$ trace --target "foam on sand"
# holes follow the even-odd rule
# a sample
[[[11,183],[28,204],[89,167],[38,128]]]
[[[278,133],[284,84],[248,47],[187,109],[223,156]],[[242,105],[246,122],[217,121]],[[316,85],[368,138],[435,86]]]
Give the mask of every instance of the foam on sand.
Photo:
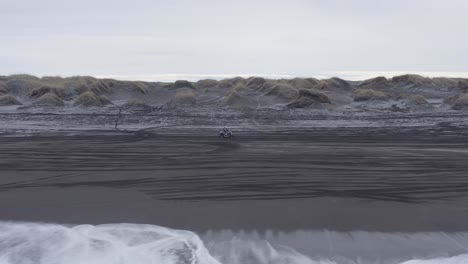
[[[49,224],[15,223],[0,223],[0,264],[59,264],[63,263],[72,264],[113,264],[117,263],[126,264],[147,264],[151,263],[166,264],[204,263],[209,264],[219,264],[208,252],[201,241],[193,232],[173,230],[157,226],[145,225],[121,224],[99,225],[100,226],[83,225],[71,227]]]

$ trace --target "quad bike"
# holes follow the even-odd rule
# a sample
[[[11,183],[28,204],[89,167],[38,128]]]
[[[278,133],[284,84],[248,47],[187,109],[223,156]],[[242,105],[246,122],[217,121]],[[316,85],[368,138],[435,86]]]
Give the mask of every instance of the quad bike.
[[[220,130],[219,137],[222,138],[230,138],[234,137],[234,136],[232,132],[233,131],[227,130],[222,130],[221,132]]]

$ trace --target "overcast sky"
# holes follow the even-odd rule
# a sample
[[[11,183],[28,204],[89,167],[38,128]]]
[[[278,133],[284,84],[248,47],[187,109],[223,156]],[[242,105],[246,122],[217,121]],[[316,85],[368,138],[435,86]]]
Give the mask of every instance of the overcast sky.
[[[319,77],[338,76],[350,79],[362,78],[375,75],[393,75],[407,72],[427,75],[468,76],[468,0],[285,0],[281,1],[237,0],[233,1],[209,0],[0,0],[0,74],[27,73],[37,75],[79,75],[110,76],[130,79],[159,80],[209,78],[219,78],[237,75],[262,75],[275,77],[302,76]]]

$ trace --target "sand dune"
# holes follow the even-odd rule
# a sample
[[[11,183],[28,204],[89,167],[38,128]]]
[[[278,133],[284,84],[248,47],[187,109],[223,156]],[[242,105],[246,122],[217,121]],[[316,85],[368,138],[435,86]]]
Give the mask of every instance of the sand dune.
[[[0,95],[3,95],[8,93],[8,87],[2,82],[0,82]]]
[[[354,101],[360,101],[379,100],[384,100],[389,99],[389,96],[383,92],[377,90],[369,89],[357,89],[359,90],[355,90],[354,95],[353,94]]]
[[[424,96],[420,95],[416,94],[418,95],[411,95],[403,99],[404,103],[409,107],[414,108],[431,108],[433,107],[427,100]]]
[[[449,100],[445,101],[450,105],[452,109],[457,110],[464,110],[468,109],[468,94],[457,94],[447,99]]]
[[[196,105],[197,101],[196,95],[194,91],[193,91],[188,87],[183,87],[178,90],[166,105],[166,106],[171,107],[178,108],[176,107],[192,106]]]
[[[468,92],[468,80],[461,80],[457,82],[457,88],[461,90],[459,91]]]
[[[12,104],[16,100],[15,104],[22,104],[27,107],[32,106],[62,107],[78,105],[82,107],[104,107],[110,105],[122,105],[128,102],[127,109],[135,109],[134,105],[140,105],[140,108],[153,109],[145,106],[180,108],[194,107],[211,108],[222,108],[226,107],[244,109],[273,108],[277,109],[306,108],[314,109],[324,107],[328,109],[362,109],[360,105],[365,105],[367,110],[384,109],[393,104],[412,110],[438,109],[442,111],[449,109],[459,111],[467,109],[464,95],[468,92],[468,80],[453,78],[428,78],[416,75],[404,75],[391,78],[378,77],[362,81],[348,81],[337,78],[319,80],[314,78],[268,79],[261,77],[243,78],[239,77],[217,81],[210,79],[193,82],[182,80],[171,83],[133,81],[122,81],[110,79],[99,79],[87,76],[67,77],[38,77],[27,75],[12,75],[8,76],[0,76],[0,96],[6,96],[3,104]],[[431,107],[433,101],[445,101],[440,107]]]
[[[105,105],[112,104],[112,102],[104,96],[99,96],[94,93],[90,91],[88,91],[83,93],[75,100],[74,105],[85,106],[92,106],[101,107]]]
[[[326,95],[320,92],[314,91],[312,90],[300,89],[298,98],[293,102],[289,104],[288,103],[288,107],[293,108],[302,108],[311,106],[315,104],[315,105],[320,104],[331,104],[331,102],[330,98]]]
[[[6,95],[4,96],[0,96],[0,106],[15,105],[21,105],[21,101],[20,103],[16,98],[11,95]]]
[[[288,102],[293,100],[297,98],[299,94],[297,89],[295,87],[287,85],[281,84],[274,86],[267,94],[267,95],[272,96],[278,101],[283,101]]]
[[[32,106],[52,107],[60,107],[65,105],[64,103],[56,94],[52,93],[45,93],[32,103]]]
[[[65,92],[64,88],[60,87],[52,87],[44,85],[38,88],[36,88],[31,91],[30,96],[32,98],[39,98],[44,95],[48,93],[54,94],[55,95],[60,98],[64,98],[65,96]]]

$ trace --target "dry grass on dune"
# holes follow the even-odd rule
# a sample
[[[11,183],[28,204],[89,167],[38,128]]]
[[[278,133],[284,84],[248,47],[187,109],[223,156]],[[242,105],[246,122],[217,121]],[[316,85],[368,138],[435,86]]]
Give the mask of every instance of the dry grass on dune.
[[[468,92],[468,79],[463,79],[465,80],[459,80],[457,83],[457,88],[461,90],[463,92]]]
[[[290,108],[303,108],[318,104],[331,104],[331,101],[329,97],[323,93],[314,90],[304,89],[300,89],[299,92],[298,98],[293,102],[287,105]]]
[[[38,88],[34,89],[30,92],[30,98],[38,98],[44,95],[45,94],[50,93],[55,95],[58,97],[63,99],[65,96],[65,91],[63,88],[59,87],[55,87],[47,86],[43,85]]]
[[[208,89],[215,88],[218,84],[219,82],[217,80],[209,79],[203,79],[205,80],[200,80],[195,83],[195,87],[202,89]]]
[[[328,90],[330,89],[329,85],[325,82],[324,81],[320,81],[318,82],[314,85],[313,89],[318,90]]]
[[[287,80],[287,83],[293,87],[299,89],[312,89],[318,82],[319,81],[315,82],[315,81],[312,82],[307,79],[301,78],[292,78],[294,79]]]
[[[1,82],[0,83],[0,95],[4,95],[8,93],[9,91],[9,90],[5,83]]]
[[[183,88],[196,89],[196,88],[191,82],[184,80],[176,80],[171,86],[172,89],[178,89]]]
[[[39,82],[40,80],[41,79],[37,77],[32,75],[26,74],[13,74],[8,76],[9,79],[18,80],[20,80],[32,82]]]
[[[458,110],[467,110],[468,108],[468,94],[463,93],[461,94],[457,94],[450,97],[445,100],[444,101],[445,104],[451,105],[451,109]]]
[[[150,89],[149,85],[145,82],[139,81],[121,81],[109,80],[105,80],[105,82],[100,85],[105,85],[106,89],[99,92],[94,92],[97,94],[115,94],[123,91],[128,92],[135,92],[139,94],[146,94],[148,93]]]
[[[17,100],[14,96],[8,95],[3,95],[5,96],[0,96],[0,104],[1,106],[16,105],[22,105],[22,103]]]
[[[365,89],[369,89],[381,87],[386,87],[390,85],[391,84],[389,80],[385,77],[380,76],[382,77],[378,77],[370,79],[364,81],[359,84],[359,87]]]
[[[128,100],[122,107],[151,109],[150,104],[167,100],[167,96],[173,94],[166,106],[177,108],[195,106],[201,102],[215,102],[212,107],[225,105],[244,108],[273,106],[277,104],[285,104],[290,108],[318,107],[322,104],[331,103],[331,95],[334,105],[349,104],[351,100],[359,101],[388,100],[394,98],[400,98],[409,108],[420,109],[433,106],[423,97],[438,98],[443,95],[460,93],[445,100],[446,105],[454,109],[467,109],[466,104],[468,89],[468,79],[454,78],[426,78],[421,76],[408,74],[388,79],[384,77],[379,77],[359,82],[350,82],[337,78],[319,80],[314,78],[270,79],[259,77],[225,79],[220,81],[209,79],[192,82],[181,80],[171,83],[155,83],[136,81],[123,81],[108,79],[98,79],[88,76],[62,77],[50,76],[39,78],[29,75],[20,74],[8,76],[0,76],[0,96],[10,95],[13,97],[2,97],[2,104],[15,104],[23,102],[29,102],[33,99],[32,106],[61,106],[70,100],[74,105],[87,106],[102,106],[113,103],[106,96],[116,100]],[[142,98],[144,102],[136,100],[130,98]]]
[[[291,101],[297,98],[299,94],[298,90],[291,86],[284,84],[278,84],[273,87],[266,95],[270,96],[274,96],[277,100],[282,101]]]
[[[241,83],[240,83],[236,85],[232,88],[232,91],[238,93],[242,94],[243,93],[248,93],[253,91],[248,87]]]
[[[91,106],[97,107],[101,107],[105,105],[112,104],[112,102],[104,96],[100,96],[90,91],[87,91],[78,96],[78,98],[74,101],[74,105],[76,106],[80,106],[93,107]]]
[[[97,80],[96,78],[88,76],[76,76],[72,77],[69,77],[63,80],[63,87],[68,89],[71,91],[75,91],[75,93],[80,94],[84,92],[89,90],[89,86],[96,82]]]
[[[33,76],[27,75],[11,75],[7,77],[7,78],[4,82],[5,84],[8,88],[9,92],[16,95],[17,96],[29,96],[32,89],[38,88],[43,85],[42,84],[39,78]]]
[[[231,89],[237,85],[229,79],[223,79],[225,80],[221,80],[217,85],[216,88],[222,90]]]
[[[359,89],[355,90],[353,95],[354,101],[360,101],[379,100],[385,100],[389,98],[389,96],[385,93],[380,91],[369,89]]]
[[[138,99],[128,99],[125,104],[122,105],[122,108],[129,109],[136,109],[151,110],[152,108],[150,105]]]
[[[454,94],[456,95],[452,95],[444,99],[443,103],[445,104],[452,105],[454,104],[456,100],[460,97],[460,94]]]
[[[408,101],[410,103],[421,106],[429,105],[429,103],[425,97],[421,95],[411,95],[405,100]]]
[[[167,106],[171,107],[190,106],[196,105],[197,101],[196,95],[193,91],[188,88],[183,88],[177,91],[177,92],[171,99],[167,104]]]
[[[316,85],[321,81],[315,78],[303,78],[315,86]]]
[[[230,89],[240,84],[245,84],[246,80],[241,77],[237,77],[229,79],[224,79],[218,82],[216,88],[223,90],[228,89]]]
[[[108,83],[107,81],[101,80],[96,80],[95,82],[90,85],[89,86],[89,91],[90,91],[97,95],[108,94],[112,93],[112,91],[111,87]]]
[[[65,82],[66,78],[63,78],[59,76],[45,76],[41,78],[40,77],[40,81],[45,84],[54,85],[59,85]]]
[[[412,94],[414,95],[404,96],[401,98],[406,106],[412,109],[426,109],[433,108],[433,107],[425,97],[421,95],[417,94]]]
[[[246,94],[242,95],[234,90],[227,95],[223,98],[224,105],[230,106],[236,108],[248,108],[252,109],[258,107],[258,105],[257,98],[251,95]]]
[[[246,86],[251,87],[259,87],[266,83],[267,80],[265,78],[261,77],[251,77],[246,80]]]
[[[149,93],[148,92],[148,88],[149,89],[147,85],[143,82],[139,81],[137,81],[133,83],[134,85],[133,89],[131,90],[136,91],[140,93],[145,94]]]
[[[349,90],[351,87],[349,83],[348,82],[338,78],[330,78],[332,79],[321,80],[317,80],[314,82],[315,84],[312,89],[319,90]]]
[[[91,76],[74,76],[73,77],[69,77],[66,79],[73,82],[82,83],[80,84],[90,85],[98,80],[98,79],[95,78]]]
[[[243,99],[239,93],[235,91],[230,92],[228,95],[224,97],[224,103],[227,105],[233,106],[238,105],[242,103]]]
[[[350,83],[345,80],[344,80],[340,78],[334,77],[335,78],[331,78],[323,81],[329,86],[329,87],[341,89],[346,89],[351,87]]]
[[[415,86],[424,85],[429,85],[434,83],[432,79],[424,77],[419,75],[411,74],[405,74],[407,75],[396,76],[391,79],[392,83],[402,85],[411,85]]]
[[[52,93],[45,93],[37,99],[32,103],[33,106],[52,107],[60,107],[65,105],[64,103],[56,94]]]
[[[433,84],[441,87],[457,87],[458,80],[457,79],[442,77],[435,77],[437,78],[432,78]]]
[[[80,95],[84,93],[89,91],[89,87],[83,84],[81,84],[77,85],[74,89],[75,93],[78,95]]]

